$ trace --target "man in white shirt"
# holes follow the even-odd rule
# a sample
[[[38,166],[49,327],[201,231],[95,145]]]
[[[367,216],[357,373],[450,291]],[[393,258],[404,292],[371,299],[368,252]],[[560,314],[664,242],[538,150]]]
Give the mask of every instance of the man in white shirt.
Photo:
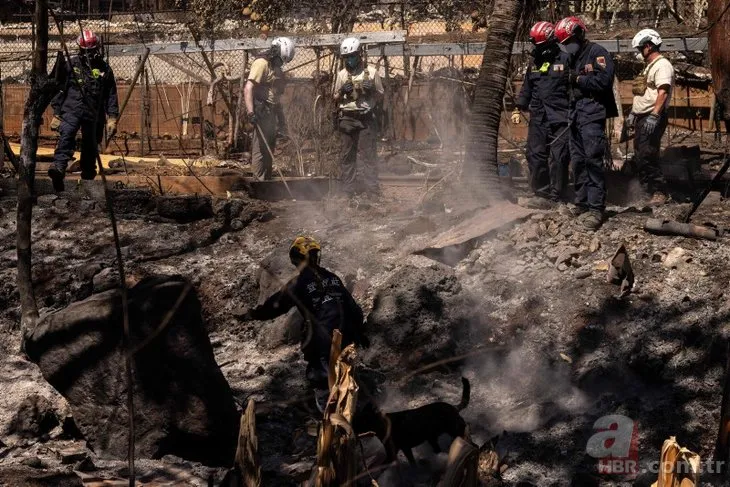
[[[360,40],[351,37],[344,40],[340,47],[340,54],[344,63],[344,68],[338,72],[334,87],[334,99],[338,107],[338,121],[337,126],[342,135],[342,154],[341,165],[343,190],[351,200],[358,193],[363,193],[368,197],[376,197],[380,195],[377,166],[377,129],[374,110],[381,101],[384,90],[382,81],[375,67],[364,62],[360,50]],[[358,158],[360,167],[358,172]]]
[[[636,34],[632,41],[632,47],[638,50],[637,56],[646,61],[646,67],[634,81],[632,90],[634,95],[631,114],[626,119],[627,127],[635,132],[634,149],[635,153],[634,158],[642,186],[651,197],[650,204],[663,204],[667,199],[665,181],[659,163],[660,143],[668,122],[667,112],[674,83],[674,69],[670,61],[663,56],[659,51],[662,40],[659,34],[653,29],[643,29]]]

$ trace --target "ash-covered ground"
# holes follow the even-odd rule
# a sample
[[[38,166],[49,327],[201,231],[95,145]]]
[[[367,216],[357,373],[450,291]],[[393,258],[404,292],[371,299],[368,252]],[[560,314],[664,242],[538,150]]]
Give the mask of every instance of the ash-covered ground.
[[[240,406],[252,397],[258,404],[257,424],[264,485],[293,485],[307,477],[316,453],[316,417],[306,405],[305,364],[299,351],[297,333],[288,316],[271,322],[239,322],[239,313],[259,302],[294,271],[287,257],[288,244],[299,233],[314,235],[323,244],[323,265],[341,276],[367,313],[372,346],[359,354],[383,409],[391,412],[442,399],[456,405],[461,394],[460,375],[472,383],[471,404],[462,412],[478,445],[500,435],[498,445],[507,467],[497,485],[650,485],[651,472],[634,479],[596,474],[597,460],[585,453],[596,419],[614,413],[637,421],[639,460],[642,468],[659,459],[662,442],[671,436],[706,460],[712,456],[717,432],[728,334],[728,243],[651,235],[642,229],[649,212],[615,206],[608,222],[596,233],[587,232],[559,210],[536,211],[526,219],[459,250],[451,267],[418,253],[460,213],[449,203],[417,206],[423,188],[387,189],[382,204],[351,209],[340,200],[265,203],[248,201],[236,224],[222,224],[219,216],[182,224],[151,212],[122,215],[119,226],[129,283],[154,274],[180,274],[191,280],[199,296],[216,359]],[[0,396],[0,484],[21,485],[29,478],[57,475],[56,485],[78,485],[62,478],[124,479],[127,462],[98,457],[73,428],[71,407],[42,377],[38,368],[20,353],[19,304],[15,280],[15,201],[8,197],[1,200],[0,221],[0,377],[4,391]],[[40,197],[33,220],[34,284],[42,315],[116,286],[115,257],[109,220],[100,205],[68,195]],[[170,456],[137,460],[140,482],[158,481],[165,485],[206,485],[220,481],[225,471]],[[446,452],[434,456],[426,443],[415,451],[420,467],[409,467],[402,456],[398,485],[434,485],[446,462]],[[606,282],[606,263],[624,243],[637,278],[629,296],[619,299],[619,288]],[[713,192],[692,220],[730,226],[730,205]],[[684,205],[670,204],[653,212],[669,218],[682,212]],[[413,375],[427,364],[454,357],[462,357]]]

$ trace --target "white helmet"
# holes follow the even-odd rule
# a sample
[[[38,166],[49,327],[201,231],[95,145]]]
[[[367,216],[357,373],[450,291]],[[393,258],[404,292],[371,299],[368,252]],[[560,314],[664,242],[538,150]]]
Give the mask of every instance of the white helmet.
[[[360,43],[359,39],[352,37],[350,37],[343,40],[340,47],[340,55],[345,56],[359,53]]]
[[[662,40],[658,32],[652,29],[642,29],[633,37],[632,42],[632,48],[636,49],[641,47],[648,42],[651,42],[654,46],[659,46],[662,44]]]
[[[295,44],[290,38],[286,37],[276,37],[272,42],[272,47],[277,46],[279,47],[279,55],[283,62],[285,64],[289,62],[294,58],[295,52]]]

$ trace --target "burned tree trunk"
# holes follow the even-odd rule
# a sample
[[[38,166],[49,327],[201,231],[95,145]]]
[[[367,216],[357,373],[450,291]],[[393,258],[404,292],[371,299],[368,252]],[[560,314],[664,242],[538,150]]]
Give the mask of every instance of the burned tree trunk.
[[[4,122],[4,102],[3,93],[2,74],[0,68],[0,145],[3,145],[0,148],[0,170],[4,169],[5,145]]]
[[[707,16],[710,28],[709,33],[709,51],[714,89],[721,119],[725,119],[726,131],[730,130],[730,51],[726,46],[727,40],[730,35],[730,0],[708,0]]]
[[[723,383],[721,403],[720,420],[714,455],[714,459],[720,466],[720,472],[726,479],[728,476],[728,463],[730,460],[730,368],[730,342],[728,342],[725,375]]]
[[[486,46],[475,90],[465,156],[464,181],[471,181],[479,186],[474,189],[480,198],[484,197],[492,201],[504,199],[501,191],[497,168],[497,156],[498,136],[503,107],[503,98],[508,77],[512,49],[521,13],[525,8],[526,0],[496,0],[491,17],[488,22]]]
[[[24,336],[35,327],[38,317],[38,311],[33,289],[31,269],[31,225],[34,194],[34,181],[39,131],[42,116],[56,90],[56,83],[47,75],[48,43],[48,0],[37,0],[35,4],[35,26],[36,38],[30,82],[31,88],[25,106],[21,134],[21,147],[18,171],[18,197],[16,227],[17,231],[17,282],[21,304],[21,330]]]

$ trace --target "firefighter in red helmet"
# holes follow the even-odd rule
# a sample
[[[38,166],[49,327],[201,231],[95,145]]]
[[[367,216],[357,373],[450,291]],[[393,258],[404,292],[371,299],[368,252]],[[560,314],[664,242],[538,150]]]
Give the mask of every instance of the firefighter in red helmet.
[[[105,121],[108,133],[112,133],[116,128],[119,111],[116,83],[112,69],[103,59],[100,40],[92,30],[83,30],[77,39],[78,53],[65,63],[63,87],[51,102],[54,113],[51,128],[58,132],[59,136],[52,166],[48,171],[55,191],[63,191],[65,174],[69,161],[74,156],[76,136],[80,129],[82,133],[81,152],[81,179],[92,180],[96,175],[97,146],[101,141]]]
[[[583,22],[576,17],[567,17],[558,22],[555,29],[555,35],[571,58],[568,76],[570,87],[571,120],[570,131],[570,150],[574,173],[575,205],[572,212],[581,219],[583,226],[589,230],[596,230],[601,226],[605,207],[606,185],[603,165],[607,146],[605,132],[606,120],[618,114],[613,92],[614,66],[613,61],[606,49],[586,39],[586,28]]]
[[[569,163],[568,136],[568,85],[564,74],[568,64],[568,55],[560,50],[552,24],[546,21],[536,22],[530,31],[530,40],[534,47],[532,53],[532,61],[525,75],[523,85],[515,104],[516,108],[513,114],[513,122],[519,122],[520,110],[529,111],[530,116],[527,141],[527,159],[530,172],[530,186],[537,197],[530,200],[528,206],[539,207],[548,207],[566,197],[565,192],[567,188]]]

